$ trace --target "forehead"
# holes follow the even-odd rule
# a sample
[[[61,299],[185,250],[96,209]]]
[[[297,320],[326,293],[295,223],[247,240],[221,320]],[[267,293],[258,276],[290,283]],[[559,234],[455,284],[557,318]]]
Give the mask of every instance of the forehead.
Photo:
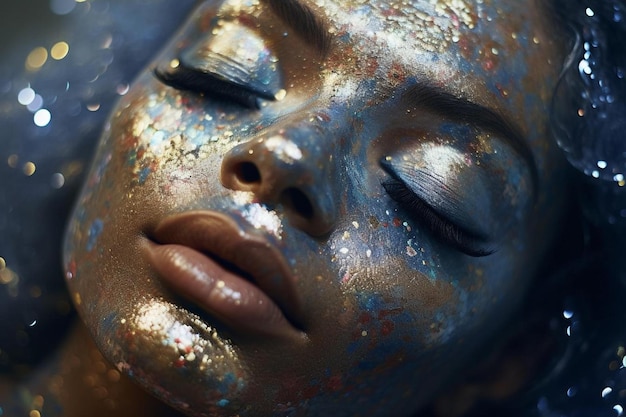
[[[385,1],[344,0],[229,0],[222,4],[221,12],[225,15],[251,14],[257,16],[271,8],[291,9],[286,4],[302,5],[316,15],[323,24],[321,29],[332,37],[330,53],[326,60],[327,68],[331,68],[341,75],[340,67],[353,78],[390,79],[390,70],[444,86],[452,93],[485,103],[493,102],[493,98],[485,99],[483,92],[475,89],[486,88],[498,95],[506,97],[517,92],[532,93],[542,88],[535,78],[547,67],[555,67],[550,59],[552,45],[540,2],[533,0],[404,0]],[[296,27],[309,25],[288,13],[281,20],[291,20]],[[272,19],[277,19],[272,13],[264,13]]]
[[[514,2],[503,1],[437,0],[387,1],[374,2],[362,1],[350,1],[342,2],[327,0],[322,0],[314,4],[323,9],[330,20],[342,30],[348,30],[353,33],[374,34],[385,40],[391,40],[390,35],[396,38],[390,45],[401,47],[412,46],[423,52],[441,53],[447,51],[455,45],[463,42],[462,38],[470,32],[477,32],[487,27],[496,28],[491,22],[497,23],[504,16],[509,23],[519,14],[513,13],[523,5],[527,5],[528,1],[522,0]],[[492,34],[495,38],[500,34],[498,30]]]

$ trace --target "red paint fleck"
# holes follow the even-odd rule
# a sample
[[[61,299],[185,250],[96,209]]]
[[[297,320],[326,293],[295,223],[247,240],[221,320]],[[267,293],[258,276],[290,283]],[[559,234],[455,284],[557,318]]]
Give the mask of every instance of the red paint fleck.
[[[393,221],[393,225],[396,227],[400,227],[402,224],[401,220],[397,218],[394,218]]]
[[[321,121],[328,122],[332,119],[331,118],[327,113],[322,112],[318,112],[316,115]]]
[[[490,71],[494,69],[495,65],[494,61],[490,59],[486,59],[483,63],[483,69],[487,71]]]
[[[303,394],[305,398],[311,398],[315,397],[319,394],[319,390],[320,392],[319,386],[315,385],[314,386],[310,386],[306,388],[303,390]]]
[[[381,329],[381,335],[386,336],[390,334],[394,329],[395,326],[394,326],[393,322],[387,320],[383,322]]]
[[[502,97],[506,97],[508,96],[508,92],[506,90],[500,83],[496,83],[496,88],[500,93]]]
[[[351,276],[349,272],[346,272],[342,278],[342,283],[345,284],[349,282],[351,278]]]
[[[359,318],[359,323],[365,324],[371,322],[372,318],[372,317],[369,313],[365,313],[365,312],[361,314]]]
[[[377,59],[375,58],[371,58],[366,61],[365,69],[367,77],[368,76],[373,77],[379,67],[379,63]]]
[[[183,357],[181,356],[176,361],[175,360],[173,364],[176,368],[180,368],[184,367],[185,363],[185,361]]]
[[[451,14],[451,16],[450,16],[454,27],[458,29],[460,25],[460,22],[458,16],[455,14]]]
[[[397,308],[384,310],[380,310],[378,314],[378,319],[380,320],[386,318],[386,317],[391,315],[400,314],[403,310],[403,309],[399,307]]]
[[[246,14],[243,14],[239,15],[238,20],[240,22],[244,25],[250,28],[256,28],[257,22]]]
[[[389,225],[389,223],[387,222],[383,222],[382,225],[383,227],[387,228]]]
[[[406,71],[397,63],[393,63],[392,66],[388,76],[401,82],[405,80],[406,78],[407,71]]]
[[[335,375],[330,377],[328,381],[327,386],[330,391],[337,391],[341,390],[343,386],[342,377],[339,375]]]

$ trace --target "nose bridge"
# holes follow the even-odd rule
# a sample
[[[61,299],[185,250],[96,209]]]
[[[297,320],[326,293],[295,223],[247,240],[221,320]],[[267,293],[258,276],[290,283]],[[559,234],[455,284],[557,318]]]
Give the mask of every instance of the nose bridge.
[[[225,157],[222,165],[221,180],[223,185],[231,189],[252,192],[258,201],[271,205],[278,204],[282,205],[291,223],[312,235],[320,236],[328,233],[335,225],[337,218],[339,197],[336,176],[337,171],[335,153],[337,149],[337,132],[325,125],[322,117],[314,116],[298,120],[286,120],[266,131],[261,135],[232,149]]]

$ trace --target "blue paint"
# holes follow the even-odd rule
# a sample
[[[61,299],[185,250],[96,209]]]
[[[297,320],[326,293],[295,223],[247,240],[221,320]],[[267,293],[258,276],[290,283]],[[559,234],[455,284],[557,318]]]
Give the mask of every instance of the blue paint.
[[[103,229],[104,225],[102,219],[95,219],[92,223],[89,229],[88,236],[88,241],[86,247],[87,251],[91,252],[94,248],[97,242],[97,239],[101,233]]]
[[[138,177],[139,184],[144,184],[148,176],[151,172],[150,168],[146,167],[144,169],[143,167],[139,173],[139,179]]]

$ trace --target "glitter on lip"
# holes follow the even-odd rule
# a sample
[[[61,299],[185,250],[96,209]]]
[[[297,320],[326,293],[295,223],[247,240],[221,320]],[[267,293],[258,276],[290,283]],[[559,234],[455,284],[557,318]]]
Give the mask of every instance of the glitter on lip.
[[[158,225],[153,234],[155,242],[148,242],[145,248],[149,262],[164,281],[176,291],[236,330],[246,333],[273,335],[301,338],[302,334],[298,327],[302,321],[298,298],[295,288],[295,278],[283,258],[273,245],[253,230],[245,231],[231,218],[219,212],[196,211],[183,213],[166,218]],[[247,279],[248,274],[254,282]]]

